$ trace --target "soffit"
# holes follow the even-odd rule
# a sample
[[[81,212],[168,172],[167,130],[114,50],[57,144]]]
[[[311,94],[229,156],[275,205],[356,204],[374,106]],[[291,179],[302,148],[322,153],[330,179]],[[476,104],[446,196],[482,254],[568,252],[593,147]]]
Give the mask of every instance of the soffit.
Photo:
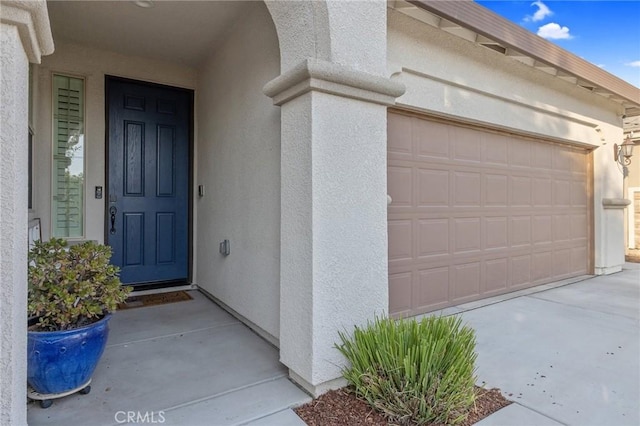
[[[195,67],[214,49],[236,21],[251,6],[251,2],[233,1],[154,1],[151,8],[140,8],[131,1],[70,1],[48,0],[49,13],[54,40],[62,40],[118,52],[129,55],[168,60]]]
[[[640,143],[640,114],[635,116],[625,117],[623,120],[623,126],[624,134],[629,136],[635,143]]]
[[[456,36],[490,49],[563,80],[610,99],[622,105],[625,109],[627,115],[640,115],[640,89],[565,50],[550,42],[503,18],[470,0],[458,1],[418,0],[388,0],[389,6],[405,14]]]

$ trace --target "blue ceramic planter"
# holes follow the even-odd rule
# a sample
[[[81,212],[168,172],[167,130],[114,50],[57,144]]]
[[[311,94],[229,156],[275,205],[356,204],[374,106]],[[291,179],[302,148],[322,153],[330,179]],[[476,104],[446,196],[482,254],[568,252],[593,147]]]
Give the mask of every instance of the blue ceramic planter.
[[[66,392],[82,386],[90,379],[105,348],[109,330],[108,325],[111,315],[107,315],[99,321],[82,328],[64,331],[42,332],[28,332],[27,360],[27,379],[30,386],[37,392],[44,394],[54,394]]]

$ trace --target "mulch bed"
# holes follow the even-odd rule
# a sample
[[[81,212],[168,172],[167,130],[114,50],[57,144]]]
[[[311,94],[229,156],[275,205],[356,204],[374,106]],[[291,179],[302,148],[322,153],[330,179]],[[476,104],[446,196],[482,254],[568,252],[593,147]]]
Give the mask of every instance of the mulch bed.
[[[296,409],[295,412],[310,426],[386,426],[394,424],[388,422],[382,414],[371,407],[364,401],[357,398],[346,388],[327,392],[316,399]],[[503,397],[498,389],[487,389],[476,387],[477,397],[475,406],[464,423],[459,424],[463,426],[470,426],[511,403],[512,402]]]

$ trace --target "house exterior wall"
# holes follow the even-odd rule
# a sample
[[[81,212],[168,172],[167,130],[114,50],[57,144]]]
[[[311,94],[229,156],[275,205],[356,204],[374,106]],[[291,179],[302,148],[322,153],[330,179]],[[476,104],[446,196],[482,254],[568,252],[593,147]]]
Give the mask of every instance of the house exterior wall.
[[[363,8],[363,2],[343,1],[296,1],[264,0],[277,28],[281,55],[281,69],[284,74],[302,61],[310,58],[348,66],[355,70],[381,75],[385,74],[385,62],[380,60],[380,54],[386,53],[386,31],[380,28],[378,13],[371,13],[371,7],[381,7],[387,4],[379,0],[368,0],[368,4]]]
[[[274,25],[264,3],[254,3],[250,12],[238,21],[226,39],[198,70],[198,89],[197,98],[199,144],[196,151],[197,171],[195,185],[204,185],[204,197],[196,197],[197,217],[195,231],[197,242],[197,266],[195,283],[266,333],[272,342],[276,344],[279,335],[280,267],[280,111],[262,92],[263,85],[279,74],[279,47]],[[219,253],[219,243],[226,239],[230,240],[231,253],[226,257]]]
[[[37,72],[38,83],[34,104],[35,113],[38,119],[35,125],[34,144],[34,203],[29,218],[40,218],[43,240],[51,237],[51,179],[52,155],[52,73],[60,73],[85,78],[85,142],[85,179],[84,238],[104,243],[104,218],[106,198],[94,199],[94,186],[106,188],[105,171],[105,75],[110,75],[192,89],[196,87],[196,73],[194,69],[180,65],[144,58],[127,56],[83,46],[58,42],[55,54],[44,58]]]
[[[235,25],[226,39],[199,69],[61,43],[57,53],[39,67],[35,159],[35,204],[31,217],[41,217],[44,238],[50,237],[51,113],[51,75],[53,71],[81,76],[86,79],[86,239],[104,240],[104,200],[93,199],[93,187],[105,185],[104,74],[196,89],[195,184],[204,186],[204,197],[194,199],[195,282],[255,325],[280,346],[281,360],[290,368],[291,376],[314,394],[336,385],[344,359],[334,347],[340,330],[348,330],[388,311],[386,160],[386,107],[408,89],[395,105],[526,134],[593,147],[594,179],[596,272],[616,272],[620,265],[616,242],[622,232],[622,211],[602,208],[602,200],[621,198],[622,178],[612,166],[611,144],[621,139],[620,106],[604,98],[388,9],[384,0],[361,2],[267,2],[268,12],[260,2]],[[25,218],[1,216],[2,232],[13,232],[27,224]],[[3,271],[24,263],[25,245],[8,248],[10,254],[23,253],[18,259],[9,261]],[[221,257],[217,244],[225,238],[231,240],[231,256]],[[2,377],[1,387],[8,383],[19,394],[25,380]],[[11,54],[17,43],[16,33],[3,27],[3,44],[6,32]],[[13,296],[11,308],[24,301],[24,292]],[[3,305],[1,324],[14,320]],[[19,204],[22,197],[13,188],[7,195]],[[19,341],[11,353],[22,354],[25,346]],[[19,267],[14,282],[24,279],[24,270]],[[17,176],[17,188],[24,184],[24,173]],[[282,111],[260,92],[265,82],[264,91]],[[20,59],[19,70],[26,69],[24,59]],[[26,82],[20,71],[14,79]]]
[[[0,425],[26,424],[26,385],[27,367],[26,358],[27,336],[25,319],[27,296],[27,202],[28,175],[26,166],[28,155],[28,135],[29,63],[39,63],[42,55],[53,53],[53,43],[45,1],[17,1],[5,0],[0,8],[0,132],[0,266],[0,377]]]
[[[629,187],[640,187],[640,161],[637,159],[640,158],[640,142],[634,148],[634,154],[631,159],[632,163],[628,166],[628,170],[627,183]]]
[[[217,53],[207,60],[200,71],[178,64],[125,55],[73,44],[58,43],[55,54],[46,58],[37,69],[36,113],[38,117],[34,139],[34,202],[29,218],[41,218],[43,239],[51,237],[51,194],[52,118],[51,79],[54,72],[85,78],[86,115],[85,188],[85,238],[104,243],[104,207],[106,199],[94,199],[93,192],[96,185],[105,188],[105,74],[196,90],[196,136],[201,128],[205,132],[203,138],[195,137],[194,175],[199,168],[203,174],[195,179],[195,184],[205,185],[206,196],[201,199],[195,197],[194,214],[194,264],[198,263],[198,242],[203,245],[202,268],[194,267],[194,283],[199,284],[206,290],[277,339],[279,318],[279,155],[279,111],[262,92],[262,85],[279,73],[279,50],[274,28],[264,4],[256,2],[253,13],[241,21]],[[232,256],[222,259],[218,252],[218,237],[231,239]],[[198,221],[197,208],[211,209]],[[206,113],[199,117],[200,106]],[[204,155],[206,160],[198,161],[199,155]],[[200,93],[204,96],[202,102],[197,100]],[[199,148],[198,139],[205,142]]]
[[[384,315],[388,308],[387,285],[386,180],[386,109],[403,91],[402,85],[386,79],[386,0],[360,2],[266,2],[277,29],[280,44],[282,74],[266,84],[263,91],[281,106],[281,197],[280,356],[293,379],[314,395],[345,383],[339,379],[345,360],[335,348],[339,330],[352,331],[354,325],[363,326],[377,314]]]
[[[2,296],[0,302],[0,372],[0,423],[9,424],[20,419],[25,419],[26,409],[23,395],[26,395],[26,366],[22,357],[26,347],[26,324],[25,317],[26,309],[27,277],[26,268],[27,262],[26,225],[27,197],[25,191],[27,174],[22,171],[27,161],[27,101],[28,61],[20,40],[17,27],[1,23],[0,28],[2,77],[0,86],[2,103],[0,114],[3,129],[0,133],[0,157],[3,161],[0,171],[0,241],[0,267]]]
[[[636,143],[634,149],[634,153],[631,159],[631,163],[627,168],[628,175],[625,179],[624,186],[624,197],[632,202],[625,211],[625,239],[627,248],[631,248],[640,249],[640,239],[637,238],[640,233],[637,222],[638,210],[638,204],[634,200],[634,196],[640,192],[640,138],[635,137]],[[634,136],[638,133],[636,132]]]
[[[388,65],[392,78],[405,84],[408,90],[397,102],[398,106],[437,115],[558,141],[593,147],[595,268],[595,273],[609,273],[619,271],[624,260],[620,241],[612,237],[618,235],[622,239],[622,212],[618,209],[603,209],[602,199],[622,199],[622,176],[615,166],[611,145],[622,138],[621,118],[622,110],[618,104],[500,54],[437,29],[393,10],[388,11]]]
[[[283,113],[292,118],[283,129],[283,206],[293,207],[283,212],[283,227],[288,223],[287,232],[282,235],[282,256],[290,260],[282,265],[282,290],[292,294],[281,301],[283,327],[281,331],[281,358],[294,374],[294,379],[315,394],[345,383],[332,381],[339,376],[345,358],[333,347],[339,340],[338,331],[351,332],[354,325],[363,326],[376,315],[385,315],[388,308],[386,226],[386,113],[383,106],[320,93],[307,93],[283,106]],[[385,244],[376,244],[381,235],[385,237]],[[300,285],[306,282],[313,282],[308,286]]]

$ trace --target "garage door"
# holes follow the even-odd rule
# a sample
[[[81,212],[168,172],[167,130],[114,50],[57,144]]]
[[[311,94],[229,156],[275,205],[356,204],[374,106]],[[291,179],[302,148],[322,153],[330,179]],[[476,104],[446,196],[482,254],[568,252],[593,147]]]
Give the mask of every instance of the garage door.
[[[589,273],[590,265],[590,172],[590,154],[584,149],[413,116],[390,111],[388,123],[388,192],[392,199],[388,209],[390,313],[396,315],[414,315],[516,290]]]

